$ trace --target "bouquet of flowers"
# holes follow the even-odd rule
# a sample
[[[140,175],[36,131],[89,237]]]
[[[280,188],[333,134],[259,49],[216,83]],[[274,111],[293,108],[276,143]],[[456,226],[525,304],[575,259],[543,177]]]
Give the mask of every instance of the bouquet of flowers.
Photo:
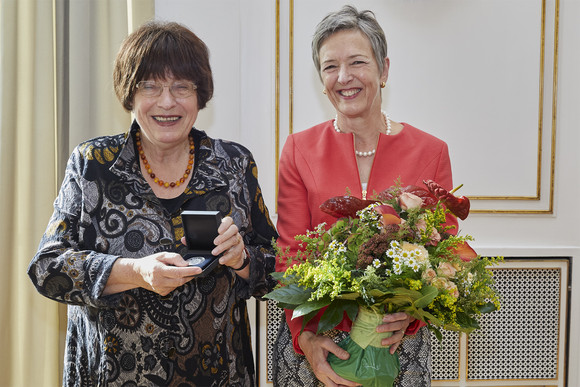
[[[369,200],[362,200],[348,195],[329,199],[320,208],[338,219],[330,228],[324,223],[296,238],[302,247],[294,256],[278,248],[279,257],[295,264],[282,273],[272,274],[281,284],[265,297],[278,302],[279,307],[293,310],[293,318],[303,316],[303,326],[323,309],[318,325],[318,333],[331,330],[341,322],[345,313],[353,323],[349,337],[338,344],[351,354],[349,360],[344,361],[330,355],[328,360],[338,375],[366,386],[391,386],[399,371],[398,357],[380,344],[386,333],[376,333],[376,327],[382,323],[384,313],[404,312],[425,323],[441,339],[440,328],[468,333],[479,327],[478,316],[500,309],[499,299],[489,267],[501,261],[502,257],[481,257],[467,244],[473,237],[456,235],[454,226],[448,226],[448,219],[454,215],[464,220],[469,212],[469,198],[455,196],[433,181],[427,180],[424,188],[412,186],[403,187],[398,183]]]

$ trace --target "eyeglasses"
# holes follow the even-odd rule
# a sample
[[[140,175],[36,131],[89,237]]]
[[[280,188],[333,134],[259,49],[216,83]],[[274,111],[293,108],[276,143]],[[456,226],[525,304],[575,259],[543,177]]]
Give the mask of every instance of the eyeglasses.
[[[186,98],[192,96],[197,88],[197,87],[194,83],[182,81],[173,83],[172,85],[163,85],[157,82],[153,81],[140,81],[137,85],[138,92],[142,95],[149,98],[156,97],[161,95],[165,87],[169,88],[171,94],[176,98]]]

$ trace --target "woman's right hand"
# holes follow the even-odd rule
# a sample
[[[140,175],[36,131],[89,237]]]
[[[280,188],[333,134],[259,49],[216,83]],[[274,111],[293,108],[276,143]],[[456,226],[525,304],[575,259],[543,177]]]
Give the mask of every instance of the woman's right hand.
[[[117,293],[131,289],[141,287],[164,296],[189,281],[195,276],[201,274],[201,268],[197,267],[189,267],[187,263],[182,256],[176,253],[168,252],[161,252],[138,259],[126,258],[118,258],[114,265],[102,295],[107,295]]]
[[[329,353],[332,353],[340,359],[346,360],[350,357],[349,353],[337,345],[333,340],[326,336],[318,335],[309,331],[303,331],[298,337],[298,342],[307,359],[311,366],[316,377],[327,386],[335,387],[338,386],[359,386],[359,384],[347,380],[336,374],[328,362],[327,357]]]

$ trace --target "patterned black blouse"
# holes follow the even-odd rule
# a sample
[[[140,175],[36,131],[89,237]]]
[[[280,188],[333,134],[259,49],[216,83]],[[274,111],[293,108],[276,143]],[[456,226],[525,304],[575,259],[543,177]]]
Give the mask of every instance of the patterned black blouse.
[[[192,128],[196,152],[192,178],[175,211],[170,213],[154,194],[141,174],[133,137],[139,126],[134,122],[129,133],[92,139],[77,146],[70,157],[60,192],[54,203],[54,211],[36,254],[29,266],[28,273],[37,290],[46,297],[68,304],[68,322],[63,382],[64,386],[253,386],[255,381],[246,298],[263,296],[274,284],[268,274],[274,271],[274,253],[270,243],[277,235],[266,208],[257,179],[257,167],[250,152],[240,144],[211,138],[201,131]],[[101,295],[115,260],[119,257],[139,258],[161,251],[185,252],[185,248],[180,242],[183,232],[180,212],[186,210],[219,210],[223,216],[231,216],[238,227],[248,249],[251,262],[249,280],[243,280],[229,268],[220,266],[206,277],[193,280],[163,297],[142,287],[109,296]]]

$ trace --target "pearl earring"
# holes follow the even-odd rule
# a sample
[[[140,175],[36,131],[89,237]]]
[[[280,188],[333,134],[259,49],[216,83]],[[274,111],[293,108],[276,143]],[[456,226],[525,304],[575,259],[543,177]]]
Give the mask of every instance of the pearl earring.
[[[325,96],[327,93],[325,87],[322,91],[322,92]]]

